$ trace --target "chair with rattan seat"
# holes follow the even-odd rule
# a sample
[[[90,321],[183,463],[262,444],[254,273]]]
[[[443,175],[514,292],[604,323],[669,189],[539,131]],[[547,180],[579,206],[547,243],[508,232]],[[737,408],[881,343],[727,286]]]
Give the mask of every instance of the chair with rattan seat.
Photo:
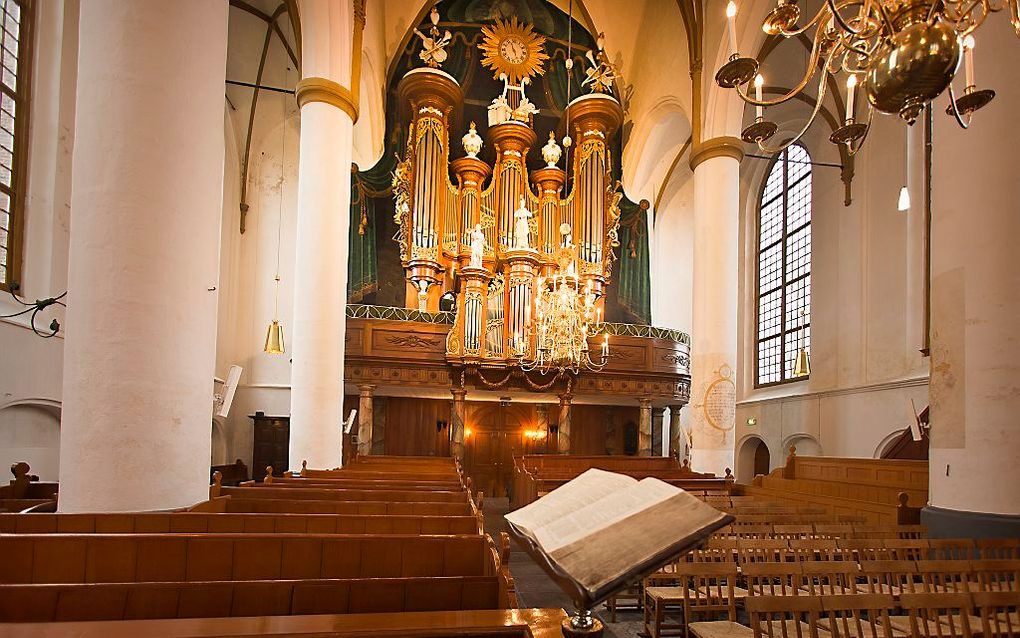
[[[744,634],[756,638],[828,638],[829,634],[818,625],[822,610],[822,598],[810,596],[754,596],[745,602],[751,628]]]
[[[893,560],[877,560],[873,561],[861,561],[860,566],[861,577],[865,580],[856,587],[861,594],[882,594],[896,596],[905,593],[912,593],[924,591],[918,579],[917,567],[915,561]]]
[[[980,618],[971,615],[972,601],[971,596],[964,592],[939,593],[926,592],[922,593],[905,593],[899,597],[899,606],[907,612],[907,616],[895,616],[890,618],[891,624],[906,635],[916,638],[969,638],[976,633],[980,633]]]
[[[746,598],[746,591],[735,587],[738,576],[737,565],[730,563],[681,563],[679,577],[680,585],[676,587],[662,587],[646,580],[644,599],[644,632],[655,638],[662,636],[681,635],[689,637],[691,624],[701,617],[713,618],[723,615],[731,622],[736,620],[736,595],[741,592]],[[670,621],[670,615],[675,616],[678,610],[682,616],[682,621]]]
[[[980,628],[982,638],[1015,638],[1020,635],[1020,591],[978,591],[970,594],[971,602],[976,609],[981,623]]]
[[[896,602],[892,595],[885,594],[851,594],[818,597],[822,606],[822,612],[817,624],[819,628],[829,632],[834,638],[899,638],[908,634],[894,628],[890,623],[889,611],[896,608]]]
[[[859,593],[857,582],[859,571],[857,564],[849,561],[820,561],[801,563],[801,579],[800,589],[806,594],[815,596],[832,595],[841,595]]]

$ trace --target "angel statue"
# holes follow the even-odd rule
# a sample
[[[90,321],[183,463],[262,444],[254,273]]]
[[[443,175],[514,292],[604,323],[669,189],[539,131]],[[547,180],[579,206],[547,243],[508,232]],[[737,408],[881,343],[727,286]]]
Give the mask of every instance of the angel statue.
[[[430,68],[437,68],[448,59],[448,54],[445,49],[449,44],[452,38],[451,32],[447,29],[440,38],[440,32],[438,28],[439,16],[438,10],[434,6],[430,14],[431,25],[428,37],[415,27],[414,32],[422,41],[422,50],[419,54],[420,59]]]
[[[480,224],[476,224],[470,235],[471,239],[471,252],[469,266],[473,268],[483,268],[483,256],[486,243],[485,237]]]
[[[591,50],[587,52],[586,57],[591,65],[586,71],[586,79],[582,81],[582,86],[589,86],[594,93],[609,93],[614,82],[620,77],[617,67],[610,60],[603,46],[603,37],[600,33],[597,43],[597,53],[593,54]]]
[[[514,216],[516,220],[515,225],[515,237],[514,248],[520,250],[530,250],[529,242],[530,226],[529,220],[531,219],[532,214],[525,205],[525,199],[521,196],[519,209],[515,212]]]

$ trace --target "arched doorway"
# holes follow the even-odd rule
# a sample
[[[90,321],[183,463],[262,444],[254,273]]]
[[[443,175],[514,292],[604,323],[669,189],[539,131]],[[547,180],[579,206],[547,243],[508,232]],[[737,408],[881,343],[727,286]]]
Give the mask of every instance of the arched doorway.
[[[507,496],[512,478],[513,458],[518,455],[545,451],[545,439],[539,440],[528,436],[535,422],[534,406],[524,404],[469,403],[466,416],[464,463],[465,472],[472,478],[474,489],[483,491],[487,497],[502,497]]]
[[[771,461],[769,449],[763,440],[756,436],[746,438],[739,448],[737,462],[737,480],[743,483],[750,483],[757,474],[769,474]]]

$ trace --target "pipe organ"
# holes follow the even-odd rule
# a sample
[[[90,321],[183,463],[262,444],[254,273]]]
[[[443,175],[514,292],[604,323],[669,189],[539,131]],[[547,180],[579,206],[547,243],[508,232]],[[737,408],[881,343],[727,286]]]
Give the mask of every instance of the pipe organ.
[[[617,99],[605,93],[587,93],[568,103],[561,127],[569,161],[568,171],[556,165],[564,154],[551,131],[544,147],[536,147],[538,135],[531,125],[534,109],[524,93],[529,79],[502,75],[504,90],[488,109],[488,125],[483,141],[474,124],[460,129],[464,95],[456,80],[440,69],[422,67],[408,72],[397,87],[408,129],[406,148],[394,174],[395,216],[400,253],[408,284],[408,304],[435,311],[442,293],[456,291],[456,322],[447,340],[447,359],[464,363],[509,363],[534,352],[536,286],[569,268],[577,290],[589,290],[601,299],[611,275],[619,223],[619,195],[612,176],[613,160],[608,143],[622,123],[623,111]],[[544,158],[544,167],[529,171],[528,158],[533,149]],[[484,144],[495,154],[491,164],[477,156]],[[463,150],[451,148],[451,140],[463,135]]]

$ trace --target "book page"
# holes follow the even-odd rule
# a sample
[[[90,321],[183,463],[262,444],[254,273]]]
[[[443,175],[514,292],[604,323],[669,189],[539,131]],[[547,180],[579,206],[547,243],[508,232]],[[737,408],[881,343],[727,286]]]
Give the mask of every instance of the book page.
[[[668,559],[690,549],[716,529],[730,521],[732,517],[717,510],[684,491],[678,489],[675,494],[592,531],[546,554],[559,569],[584,588],[592,597],[617,583],[641,576],[656,566],[656,557]]]
[[[625,488],[606,495],[602,498],[573,512],[567,513],[535,530],[535,540],[545,553],[551,553],[562,547],[601,530],[635,513],[650,507],[682,492],[680,489],[655,478],[646,478]]]
[[[550,523],[599,501],[608,495],[639,483],[634,478],[597,469],[589,469],[573,480],[541,497],[537,501],[504,516],[510,522],[534,540],[536,530]]]

